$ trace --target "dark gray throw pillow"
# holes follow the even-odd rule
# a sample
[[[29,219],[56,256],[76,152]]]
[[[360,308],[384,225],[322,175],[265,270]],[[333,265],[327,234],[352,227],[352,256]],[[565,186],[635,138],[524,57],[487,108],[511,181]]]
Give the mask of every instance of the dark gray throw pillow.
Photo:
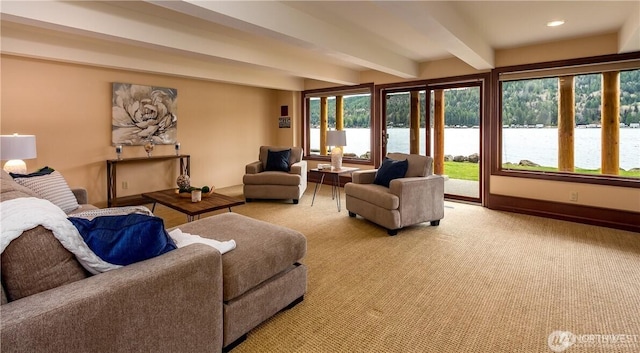
[[[387,187],[389,187],[391,180],[404,177],[408,169],[408,160],[401,161],[395,160],[389,158],[385,158],[385,159],[380,167],[377,171],[375,176],[374,183],[375,184]]]
[[[278,171],[289,172],[290,170],[289,161],[291,149],[286,149],[288,150],[276,151],[268,150],[267,161],[265,171]]]

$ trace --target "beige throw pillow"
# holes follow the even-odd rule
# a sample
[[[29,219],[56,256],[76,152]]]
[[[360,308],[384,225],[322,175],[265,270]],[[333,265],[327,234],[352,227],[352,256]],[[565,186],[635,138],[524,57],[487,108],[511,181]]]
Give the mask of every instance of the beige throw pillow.
[[[75,210],[80,207],[74,195],[63,176],[58,171],[54,171],[50,174],[28,177],[19,177],[13,178],[17,183],[30,189],[40,197],[49,201],[62,209],[67,214]]]

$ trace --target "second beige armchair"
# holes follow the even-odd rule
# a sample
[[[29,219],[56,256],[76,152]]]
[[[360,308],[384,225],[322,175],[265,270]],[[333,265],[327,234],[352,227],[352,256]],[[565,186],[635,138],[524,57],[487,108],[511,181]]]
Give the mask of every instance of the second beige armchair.
[[[428,156],[398,153],[390,153],[380,169],[357,171],[352,174],[352,182],[345,184],[346,205],[350,218],[359,215],[386,228],[389,235],[396,235],[399,229],[411,225],[429,221],[432,226],[437,226],[444,215],[444,180],[442,176],[432,174],[432,158]],[[394,164],[401,167],[388,167]]]
[[[243,186],[244,196],[247,202],[257,199],[291,199],[296,205],[307,188],[307,162],[302,160],[303,150],[301,147],[289,147],[261,146],[259,153],[259,160],[246,165],[245,171],[246,173],[243,178]]]

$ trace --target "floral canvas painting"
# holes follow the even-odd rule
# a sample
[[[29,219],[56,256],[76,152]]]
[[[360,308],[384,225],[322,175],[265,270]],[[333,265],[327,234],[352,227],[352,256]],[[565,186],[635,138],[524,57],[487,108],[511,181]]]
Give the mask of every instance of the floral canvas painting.
[[[156,144],[174,144],[177,140],[177,90],[172,88],[155,87],[125,83],[113,83],[112,108],[112,145],[144,145],[149,142]]]

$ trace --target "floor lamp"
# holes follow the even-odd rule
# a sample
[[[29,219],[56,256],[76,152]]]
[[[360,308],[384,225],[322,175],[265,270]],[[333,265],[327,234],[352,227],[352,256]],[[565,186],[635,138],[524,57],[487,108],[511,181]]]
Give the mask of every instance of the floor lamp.
[[[8,172],[18,174],[26,174],[27,171],[26,164],[22,159],[32,159],[37,157],[36,148],[36,139],[35,135],[21,135],[16,134],[12,135],[0,135],[0,159],[8,161],[4,165],[3,169]]]

